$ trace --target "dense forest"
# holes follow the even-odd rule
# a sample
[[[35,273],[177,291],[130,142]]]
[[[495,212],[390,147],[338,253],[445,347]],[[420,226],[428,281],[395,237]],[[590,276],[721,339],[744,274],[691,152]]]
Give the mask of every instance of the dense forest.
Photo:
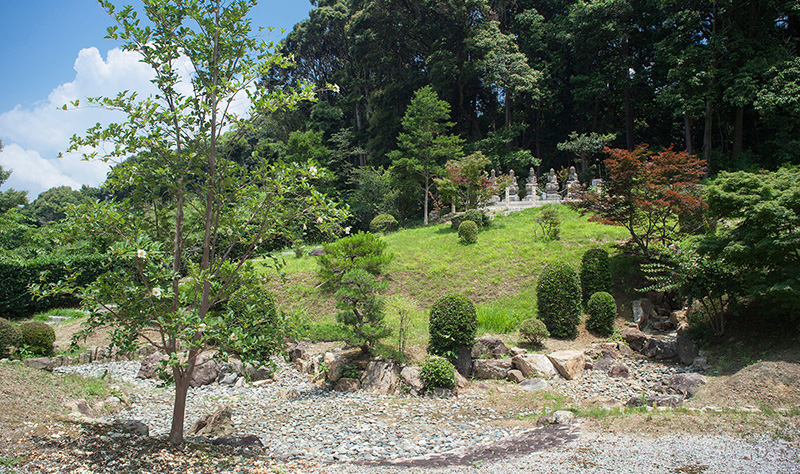
[[[582,146],[595,155],[605,145],[632,150],[637,144],[684,149],[707,160],[710,171],[767,168],[800,162],[800,96],[797,92],[800,70],[797,47],[800,30],[800,8],[793,1],[534,0],[315,0],[309,18],[296,25],[281,44],[282,53],[292,56],[297,66],[263,78],[263,86],[280,88],[308,82],[318,89],[318,102],[255,120],[252,128],[229,149],[237,160],[245,160],[255,149],[288,159],[313,156],[337,174],[332,185],[338,193],[353,188],[353,169],[367,167],[391,168],[404,113],[416,90],[429,85],[451,108],[452,133],[464,138],[464,153],[481,150],[499,171],[515,170],[526,175],[531,164],[558,169],[572,165]],[[400,203],[400,218],[418,216],[419,200]],[[586,161],[581,169],[584,179],[602,172]]]

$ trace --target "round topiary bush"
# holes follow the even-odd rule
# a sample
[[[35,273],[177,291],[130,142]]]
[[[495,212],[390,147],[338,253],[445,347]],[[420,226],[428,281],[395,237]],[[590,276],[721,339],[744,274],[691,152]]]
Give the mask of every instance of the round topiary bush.
[[[398,227],[398,223],[394,216],[385,212],[374,217],[370,223],[370,231],[373,233],[387,233],[391,232],[396,231]]]
[[[433,354],[443,356],[451,360],[455,360],[461,347],[473,347],[478,324],[476,308],[470,299],[460,294],[449,294],[437,299],[431,307],[429,322],[430,343],[429,352]]]
[[[431,390],[436,387],[451,388],[455,386],[455,370],[453,365],[446,359],[439,357],[428,357],[424,363],[420,370],[420,379],[422,380],[425,390]]]
[[[3,318],[0,318],[0,358],[6,358],[10,356],[9,346],[17,346],[19,343],[20,333],[19,329],[7,320]]]
[[[582,301],[585,306],[592,294],[599,292],[611,292],[611,276],[609,256],[605,250],[597,248],[593,248],[585,252],[581,259],[580,282],[582,290]]]
[[[603,336],[609,336],[613,333],[615,318],[617,314],[617,308],[613,296],[606,292],[595,292],[589,299],[587,305],[587,312],[589,316],[586,322],[586,328],[594,331]]]
[[[469,220],[475,222],[479,228],[489,227],[491,224],[491,219],[489,215],[485,214],[481,211],[472,209],[474,210],[469,210],[451,219],[451,229],[456,230],[458,229],[462,222]]]
[[[464,242],[468,244],[472,244],[477,242],[478,228],[477,224],[472,221],[467,220],[462,222],[458,229],[458,235]]]
[[[30,321],[22,323],[19,327],[20,335],[20,346],[27,346],[28,350],[37,355],[49,355],[53,349],[53,344],[56,338],[54,329],[49,325],[39,321]]]
[[[544,340],[550,335],[545,324],[540,320],[536,318],[525,319],[520,325],[518,329],[521,341],[524,343],[534,345],[541,345]]]
[[[555,262],[545,268],[537,283],[537,300],[538,318],[544,323],[552,336],[562,338],[576,338],[578,333],[577,328],[580,321],[580,311],[581,293],[578,275],[572,267],[565,263]]]

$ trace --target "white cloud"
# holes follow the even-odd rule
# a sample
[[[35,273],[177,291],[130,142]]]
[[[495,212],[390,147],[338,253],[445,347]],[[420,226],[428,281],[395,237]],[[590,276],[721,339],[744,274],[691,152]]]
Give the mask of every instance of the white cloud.
[[[58,159],[57,155],[67,149],[71,135],[83,133],[97,122],[108,123],[125,119],[123,114],[99,108],[86,107],[65,111],[58,109],[63,105],[75,100],[85,101],[86,97],[103,96],[112,96],[123,90],[137,90],[142,96],[154,92],[154,86],[149,82],[152,74],[149,68],[138,60],[138,55],[118,49],[110,50],[105,61],[95,47],[81,50],[74,64],[76,75],[73,81],[56,87],[45,100],[30,108],[17,107],[0,115],[0,132],[5,148],[0,154],[0,164],[6,169],[13,169],[13,173],[3,188],[28,189],[31,200],[42,191],[54,186],[67,185],[76,188],[82,184],[99,185],[105,178],[109,166],[102,163],[83,162],[79,155]]]
[[[31,201],[41,192],[54,186],[67,185],[76,188],[83,184],[97,186],[104,180],[109,168],[105,163],[82,161],[79,152],[58,160],[58,153],[66,151],[71,135],[80,135],[97,123],[107,124],[126,120],[123,113],[102,108],[86,106],[86,97],[115,96],[123,90],[137,91],[140,98],[156,93],[155,87],[150,81],[154,74],[148,66],[140,62],[138,53],[123,51],[117,47],[109,51],[105,60],[95,47],[81,50],[74,64],[75,74],[74,81],[57,86],[45,100],[28,109],[20,106],[0,114],[0,136],[6,148],[0,153],[0,164],[6,169],[13,169],[13,173],[3,187],[29,191]],[[178,92],[191,94],[191,63],[184,57],[177,67],[182,73],[183,81],[178,87]],[[249,101],[243,92],[231,105],[231,112],[242,114],[249,108]],[[65,111],[60,107],[80,99],[83,106]]]

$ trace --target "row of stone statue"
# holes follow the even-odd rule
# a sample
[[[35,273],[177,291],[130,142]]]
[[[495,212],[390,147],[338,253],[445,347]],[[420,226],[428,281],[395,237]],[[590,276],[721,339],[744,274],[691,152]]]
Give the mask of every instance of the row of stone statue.
[[[546,183],[543,191],[539,188],[537,178],[533,167],[530,168],[529,175],[525,188],[526,193],[522,201],[535,201],[539,200],[556,202],[565,199],[569,200],[577,197],[577,194],[581,187],[575,167],[571,165],[566,184],[563,190],[560,190],[557,175],[552,167],[548,174]],[[513,169],[508,173],[512,181],[505,191],[505,202],[515,202],[520,201],[519,193],[520,188]],[[490,179],[494,181],[496,178],[496,172],[493,168],[490,175]],[[504,199],[498,197],[495,201],[496,203]]]

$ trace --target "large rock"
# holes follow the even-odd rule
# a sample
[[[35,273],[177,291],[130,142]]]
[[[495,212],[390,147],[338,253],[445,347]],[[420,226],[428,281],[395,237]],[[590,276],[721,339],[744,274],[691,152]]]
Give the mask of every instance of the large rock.
[[[516,356],[512,359],[512,366],[522,372],[525,377],[539,376],[546,379],[550,379],[556,375],[557,371],[550,360],[546,355],[537,353],[533,354],[523,354]]]
[[[340,377],[336,383],[333,389],[334,391],[347,392],[356,391],[361,388],[361,384],[358,379],[352,378]]]
[[[421,393],[424,387],[424,385],[420,377],[420,368],[416,366],[406,366],[401,371],[400,375],[404,384],[412,394],[417,395]]]
[[[651,338],[647,342],[641,351],[645,356],[659,360],[671,359],[677,357],[678,353],[676,344],[674,343],[663,341],[657,339]]]
[[[669,378],[668,389],[670,393],[685,395],[686,398],[691,398],[698,392],[700,388],[707,383],[707,379],[703,375],[695,373],[682,373],[673,375]]]
[[[677,352],[678,358],[683,365],[691,365],[695,359],[699,356],[699,351],[695,343],[691,340],[682,336],[678,336],[676,339]]]
[[[648,337],[639,329],[635,327],[628,327],[623,330],[622,335],[623,340],[635,351],[641,351],[647,341]]]
[[[583,374],[586,360],[583,351],[567,350],[565,351],[560,351],[548,354],[547,356],[553,364],[556,369],[565,379],[570,380],[580,378]]]
[[[516,369],[508,370],[508,374],[507,379],[511,382],[519,383],[525,380],[525,377],[522,372]]]
[[[503,379],[507,378],[508,374],[512,367],[512,359],[477,359],[473,361],[473,376],[477,379]]]
[[[366,391],[378,394],[394,394],[397,390],[400,378],[399,373],[399,368],[395,362],[391,361],[370,361],[367,365],[366,369],[361,379],[362,388]]]
[[[648,322],[657,317],[657,313],[654,308],[653,302],[646,298],[632,301],[632,313],[634,324],[635,322],[639,329],[643,329],[647,326]]]
[[[510,352],[501,339],[493,336],[485,336],[476,340],[472,348],[471,353],[472,359],[498,359],[506,357]]]
[[[300,342],[290,347],[288,351],[288,357],[291,362],[295,362],[302,359],[305,359],[308,353],[308,344],[304,342]]]
[[[622,364],[618,364],[613,366],[608,370],[607,375],[614,378],[629,378],[629,369],[626,365]]]
[[[519,387],[524,390],[529,391],[534,391],[541,390],[547,388],[548,384],[544,379],[538,378],[532,378],[523,381],[519,383]]]
[[[53,361],[46,357],[42,357],[38,358],[30,358],[24,360],[24,365],[29,367],[42,370],[51,371],[53,370]]]
[[[213,413],[202,417],[194,423],[189,431],[189,435],[212,437],[230,436],[234,431],[234,426],[232,420],[232,413],[230,407],[224,407]]]
[[[160,352],[154,352],[142,360],[139,370],[135,378],[149,379],[156,378],[158,374],[158,371],[161,367],[161,362],[168,359],[168,357]]]
[[[472,371],[473,360],[470,347],[463,345],[459,347],[459,351],[457,359],[455,365],[456,371],[465,377],[469,377],[471,375]]]
[[[204,352],[197,356],[194,370],[189,383],[191,387],[197,387],[210,384],[216,381],[218,376],[221,365],[214,357],[214,352]]]

